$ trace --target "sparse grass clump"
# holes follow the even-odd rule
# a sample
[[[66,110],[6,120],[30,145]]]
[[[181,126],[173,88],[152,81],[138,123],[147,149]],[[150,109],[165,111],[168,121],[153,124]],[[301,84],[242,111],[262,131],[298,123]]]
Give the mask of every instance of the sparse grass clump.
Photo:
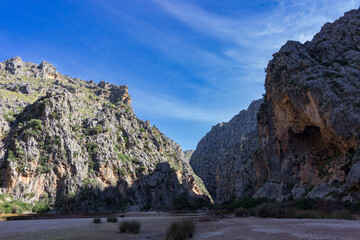
[[[184,240],[188,238],[192,238],[196,228],[196,223],[195,223],[191,220],[181,220],[183,221],[178,221],[171,224],[167,230],[166,235],[166,240]]]
[[[100,224],[101,223],[101,219],[99,218],[94,218],[93,221],[93,223],[98,224]]]
[[[140,231],[141,225],[138,221],[134,221],[134,220],[132,221],[124,221],[120,223],[119,227],[120,233],[129,233],[138,234]]]
[[[115,217],[108,217],[107,219],[107,223],[108,222],[116,223],[117,222],[117,218]]]

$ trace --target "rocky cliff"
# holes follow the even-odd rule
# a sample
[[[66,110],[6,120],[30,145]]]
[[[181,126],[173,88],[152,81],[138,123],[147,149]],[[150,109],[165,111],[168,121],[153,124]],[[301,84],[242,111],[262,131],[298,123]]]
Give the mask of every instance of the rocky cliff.
[[[246,127],[242,128],[243,121],[232,120],[228,123],[215,126],[200,142],[190,161],[196,173],[202,178],[210,193],[219,202],[233,200],[246,196],[263,197],[279,200],[295,199],[303,197],[347,200],[352,201],[360,199],[360,55],[360,10],[352,10],[333,23],[326,23],[312,41],[304,43],[289,41],[276,53],[268,64],[265,84],[266,95],[257,115],[257,135],[254,128],[256,121],[249,122]],[[252,118],[257,112],[259,101],[251,112]],[[241,113],[234,118],[248,119]],[[251,135],[245,134],[248,128]],[[242,141],[243,135],[248,140]]]
[[[209,200],[208,194],[201,181],[193,172],[190,166],[185,161],[185,157],[179,145],[165,136],[154,126],[137,118],[131,106],[131,99],[126,86],[118,86],[103,82],[97,83],[69,77],[57,72],[54,66],[44,61],[39,65],[23,61],[18,57],[0,63],[0,161],[1,192],[10,194],[15,198],[30,202],[38,201],[44,199],[60,210],[87,211],[105,211],[122,207],[128,202],[139,206],[150,205],[166,205],[185,193],[190,200],[203,199]]]
[[[248,109],[241,112],[226,123],[218,124],[212,128],[210,132],[198,143],[197,148],[190,159],[190,163],[197,175],[204,180],[205,185],[211,195],[216,202],[233,201],[240,198],[251,196],[255,190],[255,176],[254,159],[255,153],[259,148],[257,132],[257,121],[256,117],[260,106],[263,100],[258,100],[251,103]]]
[[[277,199],[297,198],[303,196],[329,198],[342,196],[346,200],[359,193],[359,170],[360,126],[360,10],[353,10],[348,12],[341,18],[333,23],[328,23],[324,25],[319,33],[314,36],[313,40],[304,44],[292,41],[286,43],[268,64],[265,84],[266,92],[266,98],[259,113],[259,131],[264,170],[261,174],[266,174],[265,185],[255,196],[265,196],[269,195]]]

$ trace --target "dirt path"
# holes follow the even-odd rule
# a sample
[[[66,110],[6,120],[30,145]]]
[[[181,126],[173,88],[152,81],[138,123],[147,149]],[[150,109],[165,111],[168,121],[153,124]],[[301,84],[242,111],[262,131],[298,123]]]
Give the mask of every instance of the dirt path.
[[[332,239],[360,239],[360,221],[334,220],[265,219],[261,218],[229,218],[211,222],[201,222],[197,223],[197,231],[193,239],[225,240],[238,239],[274,239],[278,240],[307,239],[319,239],[323,240]],[[19,240],[32,239],[36,240],[45,239],[71,240],[84,239],[98,240],[115,239],[164,239],[166,228],[175,220],[190,216],[177,216],[166,214],[145,214],[129,215],[124,218],[119,218],[119,221],[135,219],[141,223],[141,233],[137,235],[118,234],[118,223],[107,223],[104,217],[101,224],[92,224],[93,218],[36,220],[0,222],[0,239]]]

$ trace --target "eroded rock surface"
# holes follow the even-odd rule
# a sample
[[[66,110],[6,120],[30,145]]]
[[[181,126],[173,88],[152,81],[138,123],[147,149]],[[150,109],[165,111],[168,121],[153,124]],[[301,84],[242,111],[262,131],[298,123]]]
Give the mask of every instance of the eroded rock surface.
[[[351,178],[351,184],[347,184],[347,174],[357,172],[351,168],[360,160],[359,143],[360,119],[360,10],[353,10],[348,12],[341,18],[333,23],[328,23],[324,25],[319,33],[314,36],[313,40],[304,44],[292,41],[286,43],[268,64],[265,84],[266,92],[266,99],[260,109],[259,133],[263,160],[264,173],[267,177],[264,181],[265,186],[271,183],[280,182],[288,186],[282,195],[286,196],[292,192],[292,188],[302,186],[307,190],[303,196],[324,198],[334,196],[342,196],[354,192],[359,193],[359,182]]]
[[[132,110],[130,97],[127,86],[118,86],[103,82],[96,83],[66,76],[57,72],[54,66],[44,61],[39,65],[23,61],[18,57],[0,63],[0,138],[1,192],[8,193],[16,198],[28,201],[36,201],[46,197],[58,210],[81,211],[104,211],[123,207],[126,202],[140,206],[149,205],[164,205],[171,204],[173,199],[187,192],[189,200],[195,200],[200,198],[209,200],[209,196],[201,181],[193,172],[190,166],[185,161],[185,157],[179,145],[167,137],[148,121],[139,120]]]
[[[199,142],[197,148],[190,159],[190,163],[197,175],[202,178],[208,191],[216,202],[233,201],[240,198],[251,196],[255,190],[256,181],[255,177],[254,156],[259,147],[257,132],[257,112],[263,100],[257,100],[252,103],[247,110],[243,110],[239,114],[235,116],[227,123],[218,124],[212,128],[210,132]]]
[[[203,180],[210,193],[217,202],[230,201],[249,196],[270,198],[280,201],[305,197],[354,201],[360,198],[360,150],[360,10],[352,10],[333,23],[326,23],[312,41],[304,43],[289,41],[274,55],[266,70],[267,74],[265,83],[266,93],[264,101],[259,108],[260,101],[253,103],[247,112],[241,112],[228,123],[215,126],[200,142],[190,161],[194,170]],[[258,110],[257,121],[255,117]]]

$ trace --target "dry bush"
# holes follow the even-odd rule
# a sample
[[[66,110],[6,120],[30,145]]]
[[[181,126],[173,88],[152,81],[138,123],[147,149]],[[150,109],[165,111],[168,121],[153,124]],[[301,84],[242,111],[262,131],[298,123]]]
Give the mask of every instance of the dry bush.
[[[134,221],[135,220],[131,221],[124,221],[120,223],[119,227],[120,233],[128,233],[126,232],[137,234],[140,232],[141,225],[138,221]]]
[[[107,223],[108,222],[116,223],[117,222],[117,218],[115,217],[108,217],[107,219]]]
[[[167,230],[166,235],[166,240],[184,240],[188,238],[192,238],[196,228],[196,223],[195,223],[191,220],[181,220],[183,221],[178,221],[171,224]]]

